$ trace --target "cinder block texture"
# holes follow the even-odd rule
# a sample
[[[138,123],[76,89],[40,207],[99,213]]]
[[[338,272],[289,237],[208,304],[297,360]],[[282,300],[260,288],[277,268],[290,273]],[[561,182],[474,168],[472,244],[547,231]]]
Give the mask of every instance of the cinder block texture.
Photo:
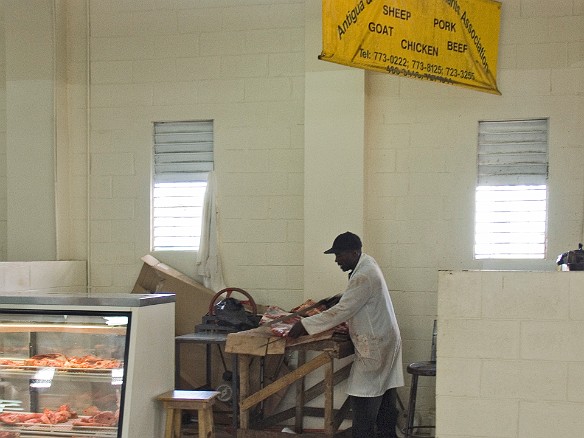
[[[437,388],[436,393],[437,437],[471,437],[546,438],[550,436],[580,438],[583,424],[582,415],[584,408],[584,386],[582,377],[584,373],[584,322],[572,315],[580,317],[584,314],[584,302],[579,295],[584,279],[584,272],[499,272],[473,271],[463,272],[445,271],[440,273],[438,297],[439,304],[438,327]],[[471,312],[467,315],[460,311],[466,302],[469,309],[475,309],[477,300],[482,303],[481,312]]]

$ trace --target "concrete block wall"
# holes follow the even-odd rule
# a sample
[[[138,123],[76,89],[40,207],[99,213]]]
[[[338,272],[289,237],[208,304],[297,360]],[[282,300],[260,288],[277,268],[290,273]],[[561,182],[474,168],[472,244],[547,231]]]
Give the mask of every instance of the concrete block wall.
[[[6,176],[7,169],[6,168],[6,67],[3,61],[0,65],[0,260],[6,260],[7,254],[7,250],[6,231],[7,227],[6,220],[6,189],[7,185]],[[5,30],[4,21],[4,10],[0,7],[0,35],[3,35]],[[5,59],[5,39],[0,37],[0,59]]]
[[[82,261],[41,261],[39,262],[0,262],[0,293],[87,293],[86,262]]]
[[[582,373],[584,369],[584,299],[582,293],[583,272],[512,272],[444,271],[440,273],[438,297],[438,350],[436,386],[436,414],[437,436],[441,438],[468,437],[495,438],[546,438],[551,436],[573,438],[581,437],[584,424],[581,413],[584,408]]]
[[[575,247],[583,238],[582,224],[584,201],[583,178],[581,170],[584,166],[584,126],[581,122],[584,109],[584,18],[582,2],[563,1],[553,4],[541,1],[505,0],[502,4],[497,81],[502,95],[497,96],[457,87],[416,80],[397,78],[374,72],[366,72],[366,217],[365,240],[367,249],[380,263],[388,281],[404,339],[404,363],[427,360],[430,354],[432,325],[437,313],[438,270],[505,269],[554,271],[556,255]],[[474,209],[478,124],[482,120],[499,120],[549,117],[549,178],[547,254],[545,260],[473,260]],[[431,379],[420,379],[423,402],[431,418],[435,382]]]
[[[89,4],[90,41],[89,158],[89,235],[91,286],[96,291],[120,291],[133,284],[141,256],[149,252],[149,176],[151,147],[151,124],[154,120],[215,119],[222,252],[227,283],[252,291],[256,300],[291,307],[303,299],[303,232],[304,176],[303,83],[304,73],[305,1],[152,2],[91,0]],[[432,324],[437,314],[438,270],[443,269],[553,269],[556,255],[574,246],[582,239],[584,127],[580,122],[584,111],[583,12],[581,2],[563,1],[551,9],[544,1],[507,0],[502,3],[498,81],[502,97],[459,88],[365,71],[365,250],[377,258],[387,277],[404,339],[404,363],[427,359],[430,353]],[[497,263],[477,262],[472,257],[477,128],[479,120],[519,119],[534,117],[550,117],[549,242],[547,260]],[[434,381],[421,378],[420,408],[430,422],[434,407]],[[187,273],[192,272],[190,255],[156,254],[159,259]],[[82,60],[82,45],[75,51]],[[407,399],[407,386],[400,394]]]
[[[140,257],[150,252],[150,182],[152,154],[152,122],[214,119],[215,160],[218,184],[219,223],[226,284],[252,291],[257,302],[275,302],[292,307],[302,301],[303,187],[303,143],[304,1],[152,2],[89,1],[90,112],[90,233],[91,287],[97,291],[124,290],[138,276]],[[194,271],[195,253],[179,255],[157,253],[155,257],[188,274]]]
[[[66,135],[68,139],[69,191],[67,198],[68,212],[68,238],[66,244],[59,242],[61,257],[73,260],[88,260],[88,231],[89,227],[88,216],[88,199],[89,187],[88,172],[89,168],[88,151],[88,103],[89,95],[88,84],[89,80],[87,59],[88,55],[87,2],[81,1],[66,1],[66,55],[67,59],[66,72],[67,117],[68,121]]]

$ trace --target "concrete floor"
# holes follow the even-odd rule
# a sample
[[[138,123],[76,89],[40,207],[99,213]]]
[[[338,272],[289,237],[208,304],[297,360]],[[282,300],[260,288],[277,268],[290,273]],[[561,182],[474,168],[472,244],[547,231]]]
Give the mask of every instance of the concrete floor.
[[[215,438],[234,438],[230,427],[228,427],[221,425],[215,425]],[[182,430],[181,438],[198,438],[198,434],[196,424],[192,426],[187,426]],[[420,437],[426,436],[430,438],[432,437],[430,430],[419,430],[418,432]],[[398,432],[398,437],[402,438],[405,437],[403,433]],[[350,438],[350,432],[346,435]]]
[[[233,438],[237,435],[233,433],[233,427],[230,423],[231,419],[227,416],[223,415],[215,419],[215,438]],[[183,424],[181,438],[198,438],[198,427],[196,417],[192,416],[186,424]],[[418,429],[416,432],[418,436],[432,438],[434,431],[430,429]],[[405,416],[399,418],[398,425],[401,427],[405,427]],[[401,430],[397,431],[398,437],[403,438],[404,434]],[[350,437],[350,431],[346,431],[344,435]],[[292,431],[290,435],[294,434]]]
[[[221,426],[217,427],[216,425],[215,430],[215,438],[232,438],[235,436],[231,432],[231,430]],[[182,429],[181,438],[194,438],[198,437],[198,432],[195,424],[194,427],[186,427]]]

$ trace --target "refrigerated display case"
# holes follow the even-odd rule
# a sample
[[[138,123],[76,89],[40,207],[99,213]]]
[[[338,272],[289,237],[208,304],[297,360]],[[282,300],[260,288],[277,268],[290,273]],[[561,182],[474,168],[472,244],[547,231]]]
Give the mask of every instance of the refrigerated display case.
[[[0,295],[0,438],[34,437],[159,438],[163,430],[162,411],[154,397],[174,387],[174,294],[112,294],[94,295],[50,294],[46,295]]]

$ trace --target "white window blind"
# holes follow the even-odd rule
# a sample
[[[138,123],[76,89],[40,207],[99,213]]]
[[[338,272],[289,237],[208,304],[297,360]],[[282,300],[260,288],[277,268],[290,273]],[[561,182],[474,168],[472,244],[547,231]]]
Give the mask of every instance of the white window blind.
[[[547,119],[532,120],[491,122],[479,122],[478,184],[483,186],[502,185],[547,185],[548,164],[547,151]]]
[[[530,120],[489,122],[479,122],[478,168],[478,181],[476,190],[475,213],[475,258],[480,259],[493,258],[541,259],[545,257],[547,219],[548,134],[548,119],[543,119]]]
[[[154,158],[152,202],[152,247],[153,251],[198,250],[200,242],[202,210],[207,182],[207,174],[213,170],[213,121],[194,121],[192,122],[154,122]]]

